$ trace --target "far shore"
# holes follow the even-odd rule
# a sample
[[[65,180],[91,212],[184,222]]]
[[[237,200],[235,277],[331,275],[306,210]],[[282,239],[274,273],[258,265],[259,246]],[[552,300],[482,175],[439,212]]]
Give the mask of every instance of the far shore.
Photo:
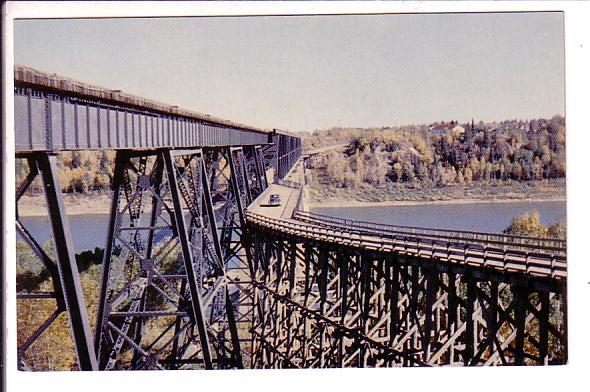
[[[102,194],[100,195],[64,195],[64,200],[65,210],[67,215],[107,214],[110,212],[111,195]],[[19,203],[19,216],[27,217],[42,216],[47,216],[47,210],[43,196],[23,196]]]
[[[566,202],[566,197],[546,198],[539,198],[530,197],[526,198],[471,198],[440,200],[409,200],[370,202],[346,199],[330,199],[320,202],[307,202],[308,208],[337,207],[363,207],[396,206],[439,205],[452,205],[486,203],[508,203],[531,202],[549,202],[553,201]],[[110,195],[77,196],[69,195],[64,196],[64,202],[67,215],[77,215],[108,214],[110,211]],[[42,197],[36,197],[24,196],[20,202],[19,215],[24,217],[47,216],[47,212],[44,201]]]
[[[341,207],[367,207],[390,206],[405,206],[428,205],[457,205],[464,204],[497,203],[541,202],[566,202],[566,197],[546,198],[532,198],[475,198],[440,200],[410,200],[390,201],[368,202],[355,200],[341,199],[330,199],[320,202],[307,202],[308,208]]]

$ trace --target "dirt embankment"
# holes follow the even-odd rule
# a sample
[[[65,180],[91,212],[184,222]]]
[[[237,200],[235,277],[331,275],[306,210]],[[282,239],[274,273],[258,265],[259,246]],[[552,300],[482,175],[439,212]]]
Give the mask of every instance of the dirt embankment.
[[[64,195],[64,201],[66,213],[68,215],[101,214],[108,214],[110,209],[111,196],[107,194],[101,195]],[[42,195],[34,196],[30,196],[24,195],[19,202],[19,216],[44,216],[48,213],[44,197]]]

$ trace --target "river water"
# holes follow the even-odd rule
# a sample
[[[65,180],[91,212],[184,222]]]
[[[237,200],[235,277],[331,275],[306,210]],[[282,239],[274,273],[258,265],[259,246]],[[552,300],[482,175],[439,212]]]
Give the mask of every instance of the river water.
[[[377,223],[477,231],[499,233],[509,225],[513,217],[526,212],[538,211],[542,224],[549,225],[559,220],[566,218],[566,203],[562,201],[550,201],[548,202],[525,202],[491,203],[419,205],[409,206],[349,207],[332,207],[312,208],[312,212],[338,217]],[[68,217],[72,231],[75,253],[93,249],[97,247],[104,248],[108,223],[108,214],[88,214],[86,215],[72,215]],[[22,217],[21,221],[41,245],[50,238],[49,224],[46,217]]]
[[[542,225],[550,225],[566,217],[566,201],[544,201],[539,202],[472,203],[468,204],[440,204],[401,206],[343,207],[326,207],[309,209],[312,212],[337,217],[383,224],[415,226],[425,227],[499,233],[510,225],[512,218],[526,212],[538,211]]]

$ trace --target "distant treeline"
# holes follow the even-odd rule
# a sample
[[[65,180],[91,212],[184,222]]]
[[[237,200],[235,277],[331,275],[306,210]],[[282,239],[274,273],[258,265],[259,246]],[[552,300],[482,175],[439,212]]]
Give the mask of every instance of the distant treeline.
[[[449,184],[475,181],[504,180],[527,181],[566,177],[565,144],[565,119],[559,115],[552,118],[529,121],[504,121],[500,123],[459,124],[452,122],[439,126],[415,126],[374,129],[336,129],[314,132],[305,139],[306,147],[319,147],[327,144],[349,144],[343,152],[332,151],[312,161],[313,165],[325,182],[338,187],[354,187],[361,184],[382,185],[387,182],[403,183],[416,181],[441,186]]]
[[[58,154],[58,170],[62,191],[66,193],[79,193],[102,192],[108,190],[112,180],[114,163],[115,151],[68,151]],[[16,181],[18,185],[26,176],[29,171],[26,161],[22,159],[16,159]],[[40,183],[38,178],[30,187],[30,193],[40,192]]]

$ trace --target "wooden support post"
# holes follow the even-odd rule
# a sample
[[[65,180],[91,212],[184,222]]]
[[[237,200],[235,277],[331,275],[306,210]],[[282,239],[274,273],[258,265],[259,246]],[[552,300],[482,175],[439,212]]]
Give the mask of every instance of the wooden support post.
[[[467,277],[467,290],[465,322],[466,322],[466,328],[464,336],[465,338],[465,348],[463,354],[465,367],[466,366],[472,365],[472,361],[475,351],[475,332],[476,334],[474,315],[475,310],[476,292],[477,289],[476,284],[472,277]]]
[[[361,297],[362,301],[361,306],[361,329],[363,334],[367,333],[369,322],[370,303],[371,293],[371,277],[373,261],[367,256],[363,254],[359,257],[360,261],[361,285]],[[366,367],[366,354],[367,348],[365,342],[359,340],[360,349],[359,352],[359,367]]]
[[[515,301],[515,324],[514,326],[516,330],[515,349],[515,365],[524,365],[524,353],[525,331],[526,309],[526,303],[528,300],[527,290],[521,285],[512,285],[513,301]]]
[[[488,312],[487,326],[488,332],[488,341],[490,356],[494,351],[494,346],[496,338],[498,326],[498,283],[494,281],[490,281],[490,294]],[[501,351],[501,346],[497,348]]]
[[[412,322],[418,323],[419,298],[421,289],[419,282],[420,274],[420,268],[414,265],[411,268],[411,298],[410,313],[408,314],[409,318],[407,326],[411,329]],[[410,345],[408,349],[418,350],[418,333],[413,333],[413,339],[408,341]],[[420,325],[417,325],[418,329],[420,328]]]
[[[305,243],[304,248],[305,277],[303,299],[303,306],[306,307],[307,305],[311,289],[310,279],[311,269],[312,245],[308,243]],[[307,367],[308,352],[307,354],[309,345],[308,344],[307,334],[308,330],[308,317],[303,316],[303,335],[304,337],[302,345],[302,363],[303,367]]]
[[[432,321],[433,307],[438,289],[438,276],[436,271],[429,270],[425,272],[426,286],[425,311],[424,332],[422,346],[423,354],[425,361],[428,361],[430,356],[430,344],[432,329]]]
[[[324,313],[327,296],[327,279],[329,264],[328,266],[329,252],[327,248],[320,247],[319,252],[319,266],[320,270],[318,286],[320,294],[319,312],[323,317]],[[320,323],[320,339],[319,346],[320,364],[320,368],[324,368],[326,360],[325,343],[326,326],[325,323]]]
[[[398,309],[400,286],[400,280],[401,278],[399,268],[399,258],[395,257],[393,260],[389,260],[389,286],[391,287],[390,292],[390,327],[389,332],[390,336],[389,341],[390,345],[393,343],[398,333],[399,327],[399,307]]]
[[[539,365],[548,365],[549,328],[549,317],[550,309],[549,292],[538,292],[541,307],[540,311],[539,324]]]
[[[295,287],[295,282],[297,274],[296,275],[297,265],[297,244],[294,238],[290,244],[289,267],[289,296],[291,296],[293,291]]]
[[[343,252],[338,252],[338,258],[340,290],[339,294],[341,302],[340,309],[340,321],[341,325],[345,325],[348,309],[348,256]],[[341,333],[339,340],[338,363],[339,367],[343,367],[345,354],[345,337],[344,333]]]

